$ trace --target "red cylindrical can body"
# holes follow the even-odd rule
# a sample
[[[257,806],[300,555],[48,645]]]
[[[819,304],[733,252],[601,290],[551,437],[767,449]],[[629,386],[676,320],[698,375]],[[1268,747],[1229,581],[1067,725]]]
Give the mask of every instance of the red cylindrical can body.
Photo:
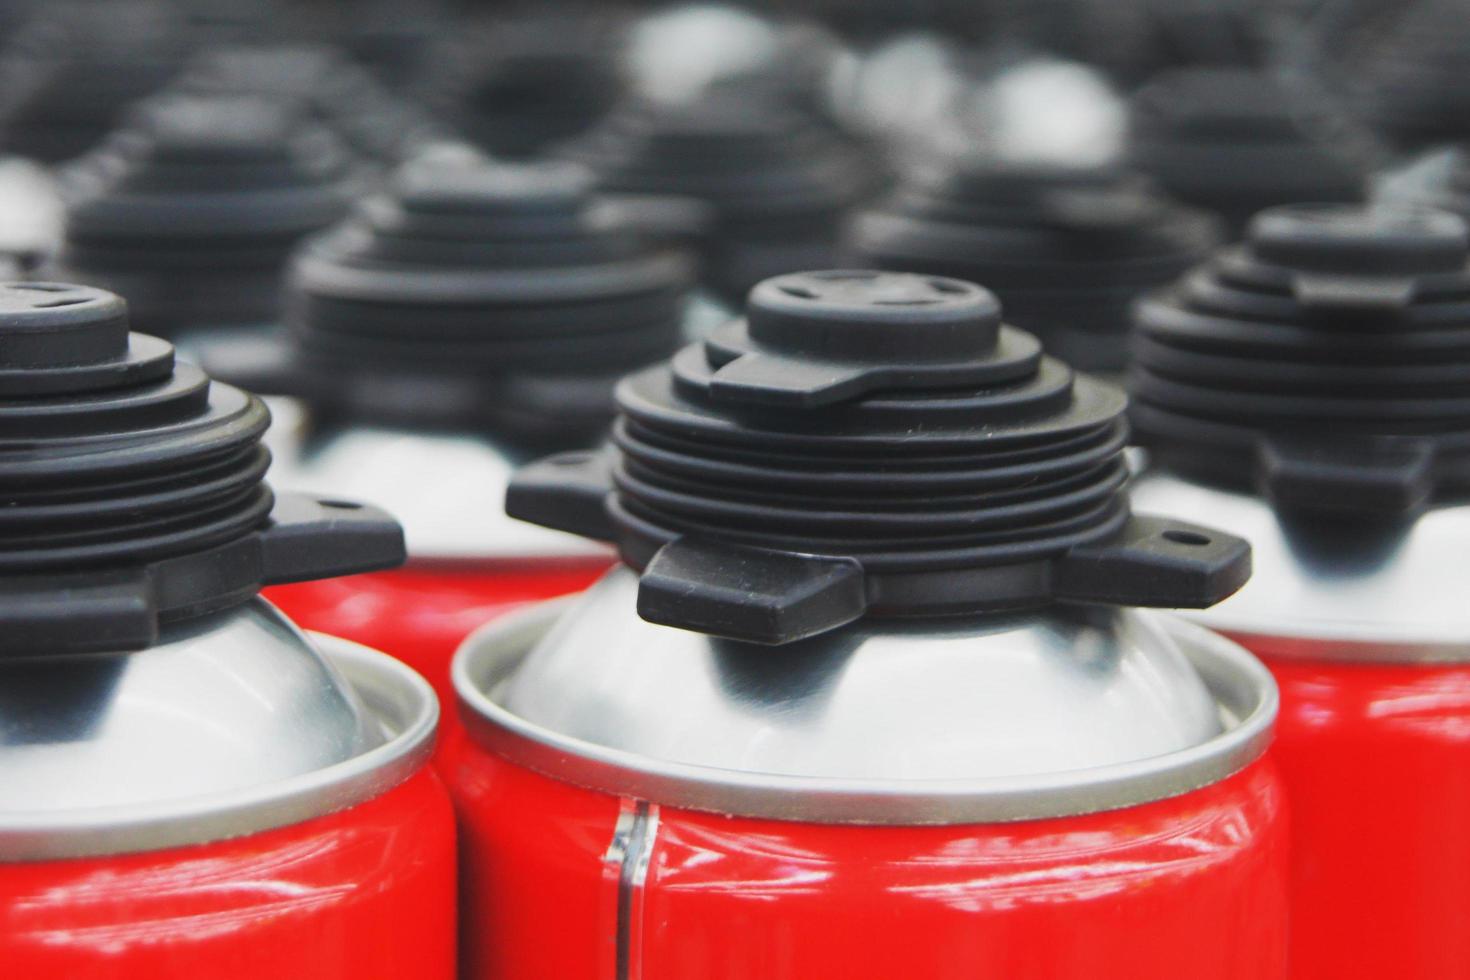
[[[263,976],[329,978],[452,978],[455,960],[453,942],[455,863],[453,816],[443,787],[434,772],[425,769],[380,796],[353,807],[295,825],[235,839],[139,854],[0,864],[0,960],[7,976],[74,978],[131,977],[259,980]]]
[[[474,634],[452,666],[465,735],[444,746],[438,761],[461,817],[462,964],[467,977],[709,978],[960,977],[1278,980],[1287,976],[1287,830],[1284,791],[1267,746],[1277,697],[1268,673],[1235,644],[1167,618],[1123,620],[1138,625],[1053,633],[1066,617],[975,626],[977,634],[861,626],[832,649],[773,654],[638,622],[627,607],[634,576],[617,569],[582,597],[529,609]],[[1004,743],[1011,758],[1037,744],[1036,729],[1018,725],[1009,739],[987,727],[986,743],[956,740],[954,715],[933,726],[934,713],[949,711],[928,680],[949,670],[942,691],[1001,670],[1028,717],[1043,717],[1043,744],[1070,744],[1092,696],[1073,701],[1067,688],[1117,674],[1117,659],[1145,664],[1100,642],[1107,635],[1146,635],[1182,655],[1151,661],[1165,674],[1187,663],[1204,678],[1224,728],[1183,750],[1092,767],[971,776],[986,744]],[[818,760],[816,773],[782,773],[765,747]],[[1048,713],[1025,678],[1033,664],[1045,664],[1044,691],[1063,703]],[[861,775],[874,756],[903,760],[895,775]],[[539,719],[571,702],[574,735]],[[1095,727],[1104,714],[1083,723],[1084,742],[1109,737]],[[714,729],[693,760],[678,753]],[[661,719],[681,717],[671,742]],[[846,717],[862,721],[833,739]]]
[[[439,709],[427,683],[391,657],[326,636],[307,640],[264,602],[257,601],[167,629],[158,645],[123,657],[6,667],[4,681],[32,704],[47,697],[61,723],[49,728],[14,698],[7,705],[6,763],[11,795],[0,806],[0,976],[71,978],[211,978],[310,977],[314,980],[452,980],[456,970],[457,834],[450,797],[429,761]],[[101,669],[106,682],[88,688]]]
[[[610,554],[517,562],[415,561],[400,569],[268,588],[263,594],[301,627],[336,636],[389,653],[415,669],[433,685],[442,705],[453,705],[454,695],[449,680],[449,661],[459,645],[474,629],[527,604],[584,589],[608,568],[613,559]],[[456,724],[454,713],[446,710],[440,725],[445,728]]]
[[[1470,822],[1470,665],[1361,663],[1291,656],[1282,643],[1252,637],[1243,640],[1264,658],[1278,680],[1282,702],[1275,753],[1286,780],[1293,818],[1292,939],[1294,980],[1323,980],[1348,976],[1470,978],[1470,938],[1463,926],[1470,918],[1470,844],[1464,829]],[[1372,937],[1370,942],[1344,943],[1344,935]]]
[[[1283,799],[1273,763],[1264,759],[1223,782],[1171,799],[1106,813],[1012,824],[905,827],[840,826],[739,818],[648,804],[576,787],[507,762],[462,738],[440,759],[462,812],[465,977],[714,978],[842,976],[852,978],[1003,976],[1020,980],[1075,978],[1254,980],[1283,977],[1286,948]],[[619,844],[619,822],[640,827],[641,839]]]
[[[1239,642],[1263,660],[1276,679],[1282,701],[1273,753],[1281,769],[1292,815],[1291,952],[1293,980],[1325,980],[1347,976],[1391,976],[1413,980],[1470,979],[1470,943],[1462,924],[1470,918],[1470,847],[1463,830],[1470,818],[1470,624],[1453,584],[1461,566],[1470,507],[1433,507],[1410,523],[1316,524],[1281,515],[1264,500],[1153,469],[1134,485],[1134,500],[1141,506],[1219,522],[1250,538],[1254,554],[1254,578],[1237,595],[1191,619]]]

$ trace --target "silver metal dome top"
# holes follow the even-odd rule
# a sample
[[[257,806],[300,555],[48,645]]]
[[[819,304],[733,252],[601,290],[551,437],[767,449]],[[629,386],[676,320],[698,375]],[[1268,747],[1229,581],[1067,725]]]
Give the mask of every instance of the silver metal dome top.
[[[1464,564],[1470,533],[1470,505],[1434,507],[1414,520],[1391,525],[1358,524],[1349,529],[1285,523],[1265,499],[1191,482],[1160,469],[1146,470],[1130,489],[1135,507],[1207,520],[1251,541],[1254,573],[1242,590],[1210,609],[1185,613],[1190,619],[1248,643],[1267,642],[1273,654],[1373,662],[1470,662],[1470,603],[1466,603]]]
[[[1262,750],[1275,710],[1270,677],[1236,646],[1164,615],[1112,608],[1056,607],[1031,615],[917,623],[863,622],[774,650],[643,622],[636,614],[637,576],[621,566],[577,600],[481,630],[455,659],[455,682],[470,729],[497,751],[570,781],[702,809],[779,818],[841,822],[926,823],[1027,819],[1125,806],[1186,791],[1233,772]]]
[[[139,653],[0,660],[0,860],[22,860],[144,850],[234,836],[291,823],[350,805],[395,784],[424,761],[438,713],[427,684],[384,656],[336,641],[312,642],[262,599],[229,610],[166,627],[158,643]]]
[[[274,420],[265,440],[273,455],[271,485],[284,490],[312,491],[373,503],[393,514],[403,527],[411,560],[441,559],[513,562],[540,559],[609,557],[613,554],[607,546],[584,538],[507,517],[501,504],[512,473],[524,460],[492,438],[463,433],[438,433],[379,427],[357,426],[321,433],[311,431],[309,416],[298,400],[272,397],[268,401]]]

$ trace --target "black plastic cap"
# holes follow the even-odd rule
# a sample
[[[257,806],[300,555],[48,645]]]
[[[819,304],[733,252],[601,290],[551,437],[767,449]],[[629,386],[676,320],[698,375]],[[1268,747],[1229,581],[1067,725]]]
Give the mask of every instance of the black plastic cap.
[[[1219,223],[1211,216],[1167,198],[1139,175],[1111,166],[1068,166],[1006,161],[971,152],[910,168],[893,194],[857,214],[847,225],[843,250],[859,265],[983,282],[1001,298],[1011,322],[1039,336],[1049,352],[1082,370],[1119,371],[1125,366],[1130,304],[1146,291],[1166,284],[1206,257],[1221,240]]]
[[[1213,481],[1252,486],[1291,513],[1389,521],[1410,517],[1437,500],[1457,498],[1470,491],[1470,295],[1470,240],[1464,220],[1448,213],[1409,207],[1318,206],[1276,208],[1253,219],[1248,239],[1138,307],[1132,388],[1137,435],[1163,462]]]
[[[1238,590],[1249,571],[1249,545],[1232,535],[1130,514],[1125,494],[1123,395],[1042,355],[1035,339],[1001,323],[995,297],[974,284],[937,277],[863,271],[831,271],[780,276],[753,289],[745,318],[731,322],[665,364],[627,377],[618,388],[619,415],[608,451],[554,456],[518,472],[506,500],[511,516],[616,542],[626,562],[642,572],[638,611],[650,621],[756,643],[782,644],[819,634],[863,617],[915,617],[1023,609],[1063,600],[1199,608]]]
[[[486,430],[508,440],[555,449],[587,444],[602,435],[613,412],[612,388],[620,374],[665,356],[681,341],[686,307],[694,284],[694,259],[683,249],[645,231],[623,208],[594,193],[591,178],[581,167],[564,163],[514,165],[495,163],[463,145],[438,147],[398,169],[382,192],[364,200],[349,219],[304,244],[291,261],[288,288],[288,338],[265,338],[254,352],[237,345],[206,349],[206,361],[222,375],[264,392],[294,395],[340,420]]]
[[[305,236],[328,226],[345,212],[356,185],[352,161],[331,134],[284,103],[255,97],[168,94],[132,106],[122,126],[89,153],[60,171],[66,229],[57,256],[46,273],[52,277],[99,283],[128,296],[135,315],[166,336],[190,329],[274,323],[279,319],[283,276],[290,250]]]
[[[763,279],[794,269],[819,268],[837,263],[841,223],[847,210],[875,190],[878,180],[868,160],[823,120],[757,86],[716,87],[687,103],[668,104],[631,99],[614,110],[597,128],[561,149],[562,155],[591,167],[603,189],[614,193],[697,201],[708,209],[709,219],[701,230],[702,272],[706,286],[735,305]]]
[[[111,129],[117,114],[134,102],[163,88],[180,68],[192,43],[176,5],[150,0],[109,0],[104,4],[75,0],[53,0],[35,5],[33,16],[7,37],[0,51],[0,146],[7,152],[51,163],[72,159],[90,148]]]
[[[1421,0],[1397,7],[1369,20],[1359,44],[1344,46],[1347,55],[1337,54],[1350,92],[1356,96],[1358,112],[1400,148],[1427,147],[1465,138],[1470,114],[1470,95],[1462,81],[1470,70],[1470,27],[1462,0]]]
[[[1194,67],[1161,72],[1135,94],[1131,107],[1131,160],[1136,167],[1152,176],[1172,197],[1222,216],[1233,233],[1238,233],[1255,213],[1265,208],[1302,201],[1348,203],[1364,200],[1370,173],[1380,163],[1372,137],[1306,79],[1259,68]]]
[[[737,355],[721,365],[710,381],[710,395],[720,402],[811,406],[841,402],[872,391],[966,386],[1002,380],[1007,372],[997,369],[993,355],[999,339],[1000,307],[992,293],[970,284],[938,277],[894,277],[865,272],[838,271],[784,275],[759,284],[749,294],[742,350],[724,349]]]
[[[401,528],[382,512],[350,503],[274,495],[263,479],[270,457],[259,441],[270,420],[264,405],[252,395],[211,381],[194,366],[175,362],[172,346],[159,339],[129,332],[126,304],[113,293],[61,283],[0,283],[0,630],[8,637],[0,656],[114,652],[145,647],[156,638],[160,622],[186,618],[244,602],[265,585],[391,567],[406,559]]]

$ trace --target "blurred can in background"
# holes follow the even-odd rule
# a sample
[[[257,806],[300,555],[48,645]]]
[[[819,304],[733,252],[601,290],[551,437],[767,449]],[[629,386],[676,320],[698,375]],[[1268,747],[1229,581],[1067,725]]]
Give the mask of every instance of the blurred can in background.
[[[1230,248],[1139,309],[1132,418],[1153,462],[1132,491],[1141,505],[1219,522],[1252,541],[1256,573],[1241,593],[1193,618],[1235,639],[1265,659],[1281,686],[1282,712],[1275,751],[1290,792],[1293,824],[1292,975],[1298,979],[1377,975],[1420,978],[1470,976],[1470,946],[1460,925],[1470,913],[1470,848],[1461,829],[1470,815],[1470,623],[1463,598],[1463,548],[1470,512],[1463,502],[1470,417],[1462,394],[1470,375],[1470,280],[1464,224],[1448,213],[1412,209],[1306,206],[1262,212],[1244,245]]]

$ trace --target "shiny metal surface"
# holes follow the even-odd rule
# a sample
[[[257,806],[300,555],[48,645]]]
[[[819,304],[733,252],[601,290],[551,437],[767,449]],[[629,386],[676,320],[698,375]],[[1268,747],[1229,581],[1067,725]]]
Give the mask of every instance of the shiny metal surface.
[[[1411,524],[1379,529],[1363,526],[1322,528],[1286,523],[1260,498],[1192,483],[1155,469],[1136,479],[1131,493],[1134,509],[1207,522],[1248,538],[1253,546],[1253,577],[1240,592],[1209,610],[1181,613],[1193,621],[1227,633],[1250,645],[1256,639],[1293,641],[1270,644],[1273,653],[1369,662],[1470,662],[1470,611],[1464,569],[1470,533],[1470,505],[1434,508]]]
[[[494,623],[470,638],[455,659],[454,680],[468,728],[492,750],[561,779],[664,803],[745,815],[830,822],[923,823],[1012,820],[1090,812],[1176,795],[1234,772],[1263,751],[1275,709],[1275,688],[1264,668],[1233,644],[1165,615],[1107,609],[1067,609],[1031,616],[924,625],[861,624],[781,649],[748,646],[645,623],[635,615],[636,578],[619,567],[583,596]]]
[[[309,640],[262,599],[234,609],[167,627],[159,645],[126,655],[0,661],[0,860],[26,860],[147,850],[250,833],[307,819],[368,798],[407,777],[428,756],[438,707],[426,682],[391,658],[327,637]]]
[[[606,547],[587,539],[515,520],[504,514],[503,500],[511,474],[526,460],[492,439],[466,434],[443,434],[386,428],[354,427],[323,433],[312,432],[308,414],[299,401],[283,398],[268,399],[274,421],[265,441],[275,458],[268,478],[279,490],[300,490],[372,503],[387,509],[404,527],[411,560],[454,559],[509,562],[528,559],[592,556],[612,553]]]
[[[37,162],[12,156],[0,158],[0,214],[5,217],[0,223],[0,254],[17,255],[48,255],[54,253],[60,241],[63,209],[55,178],[49,170]]]

